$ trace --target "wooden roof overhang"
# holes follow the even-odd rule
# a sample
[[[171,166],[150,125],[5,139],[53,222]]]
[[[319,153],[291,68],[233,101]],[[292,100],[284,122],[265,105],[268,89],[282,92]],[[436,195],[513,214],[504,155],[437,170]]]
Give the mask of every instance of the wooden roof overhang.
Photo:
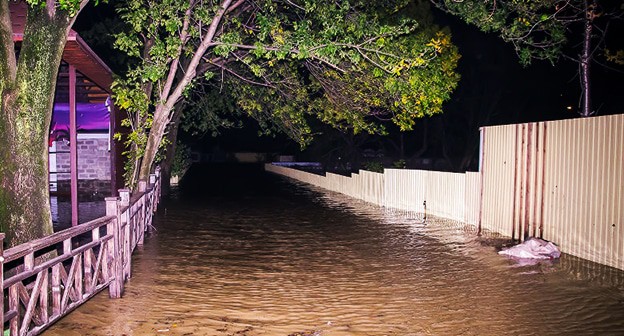
[[[111,85],[113,81],[113,74],[109,67],[100,59],[76,32],[72,30],[69,35],[68,40],[63,53],[63,60],[69,64],[73,65],[80,73],[89,79],[107,93],[112,94]]]

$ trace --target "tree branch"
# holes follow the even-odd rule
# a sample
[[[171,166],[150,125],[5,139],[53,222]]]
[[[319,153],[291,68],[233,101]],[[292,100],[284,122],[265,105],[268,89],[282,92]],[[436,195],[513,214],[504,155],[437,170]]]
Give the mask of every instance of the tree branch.
[[[235,10],[236,9],[248,0],[238,0],[237,2],[233,4],[227,9],[226,14],[228,14]]]
[[[259,47],[252,45],[235,44],[219,42],[212,42],[210,46],[220,46],[218,45],[231,46],[239,49],[252,50],[256,50],[260,49]],[[347,71],[334,64],[322,57],[317,55],[313,55],[312,58],[326,64],[335,70],[344,73]],[[272,51],[282,51],[282,49],[275,47],[262,47],[263,50]],[[300,54],[301,51],[293,48],[288,50],[289,53],[294,54]]]
[[[185,70],[185,73],[183,77],[177,85],[174,91],[168,97],[165,104],[166,110],[170,110],[181,95],[183,91],[195,76],[197,67],[202,59],[205,52],[211,46],[218,27],[220,26],[223,16],[232,3],[232,0],[224,0],[212,21],[206,34],[197,49]]]
[[[266,82],[265,83],[261,82],[254,81],[243,76],[230,69],[224,65],[215,63],[210,62],[212,61],[207,61],[207,63],[209,63],[217,67],[239,79],[249,84],[261,86],[275,89],[277,87]]]
[[[179,37],[181,41],[176,53],[177,57],[173,59],[171,63],[169,68],[169,72],[160,96],[161,99],[165,99],[169,94],[171,90],[179,64],[179,57],[181,56],[182,52],[184,46],[188,40],[188,30],[192,14],[193,6],[193,0],[191,0],[189,4],[189,8],[186,10],[184,18],[182,30]]]

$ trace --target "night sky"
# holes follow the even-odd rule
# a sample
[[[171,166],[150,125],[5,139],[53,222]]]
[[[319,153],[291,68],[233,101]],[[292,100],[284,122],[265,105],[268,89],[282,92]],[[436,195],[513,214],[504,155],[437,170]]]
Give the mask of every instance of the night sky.
[[[497,35],[483,33],[473,26],[468,25],[456,18],[434,9],[438,24],[450,26],[453,34],[453,42],[459,47],[461,56],[458,72],[463,75],[459,90],[473,78],[467,78],[474,67],[484,70],[479,80],[487,79],[504,86],[513,92],[502,103],[502,110],[513,109],[514,105],[527,104],[519,117],[508,115],[500,120],[500,123],[542,121],[578,117],[576,110],[579,104],[580,85],[578,75],[578,65],[573,62],[562,58],[553,65],[547,61],[535,61],[527,67],[521,66],[511,44],[503,42]],[[592,72],[594,105],[598,115],[603,115],[624,113],[624,105],[621,98],[624,87],[624,73],[593,65]],[[611,26],[610,36],[616,40],[620,40],[624,33],[624,24],[620,22]],[[579,51],[569,50],[565,51],[571,55]],[[624,41],[619,41],[620,49],[624,47]],[[568,110],[567,106],[573,106],[573,111]],[[620,66],[619,71],[624,71]],[[482,65],[486,63],[489,67]]]

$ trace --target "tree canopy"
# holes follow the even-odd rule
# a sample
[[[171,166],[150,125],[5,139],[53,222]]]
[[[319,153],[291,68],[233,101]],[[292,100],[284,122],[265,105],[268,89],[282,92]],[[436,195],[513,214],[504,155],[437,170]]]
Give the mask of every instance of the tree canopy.
[[[339,128],[370,132],[384,132],[375,119],[390,119],[404,129],[410,129],[417,118],[442,112],[442,103],[449,98],[459,79],[454,70],[459,57],[456,48],[451,44],[449,32],[432,26],[422,26],[403,10],[411,1],[350,1],[304,0],[300,1],[230,0],[215,1],[185,0],[171,0],[155,2],[132,0],[123,3],[118,12],[132,30],[118,35],[117,46],[140,60],[139,65],[128,72],[128,76],[115,84],[117,105],[132,113],[128,123],[134,131],[130,138],[133,148],[135,178],[146,178],[174,114],[182,110],[175,108],[176,104],[192,96],[193,88],[207,84],[220,95],[226,95],[236,101],[236,108],[255,118],[268,130],[281,130],[300,143],[306,144],[314,133],[308,122],[311,116]]]
[[[591,65],[596,63],[601,64],[605,59],[617,63],[622,60],[616,49],[622,46],[609,47],[607,36],[614,21],[624,19],[624,6],[621,1],[597,0],[468,0],[461,1],[449,0],[430,0],[439,8],[461,18],[467,23],[475,25],[485,32],[495,32],[505,41],[512,43],[522,64],[527,65],[533,60],[547,60],[553,63],[563,57],[579,64],[579,81],[583,92],[579,101],[579,113],[583,116],[589,116],[595,113],[591,105]]]

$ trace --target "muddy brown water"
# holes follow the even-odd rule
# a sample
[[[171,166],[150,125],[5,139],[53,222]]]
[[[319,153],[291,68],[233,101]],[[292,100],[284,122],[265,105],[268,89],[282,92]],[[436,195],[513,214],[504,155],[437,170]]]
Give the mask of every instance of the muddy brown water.
[[[433,217],[424,225],[416,215],[388,210],[262,172],[254,167],[215,170],[196,166],[181,188],[163,204],[155,220],[156,230],[133,258],[133,276],[126,286],[123,298],[112,300],[103,292],[45,331],[45,335],[400,335],[624,335],[624,272],[581,260],[564,254],[559,261],[524,264],[499,256],[496,252],[505,241],[500,239],[479,237],[456,223]]]

